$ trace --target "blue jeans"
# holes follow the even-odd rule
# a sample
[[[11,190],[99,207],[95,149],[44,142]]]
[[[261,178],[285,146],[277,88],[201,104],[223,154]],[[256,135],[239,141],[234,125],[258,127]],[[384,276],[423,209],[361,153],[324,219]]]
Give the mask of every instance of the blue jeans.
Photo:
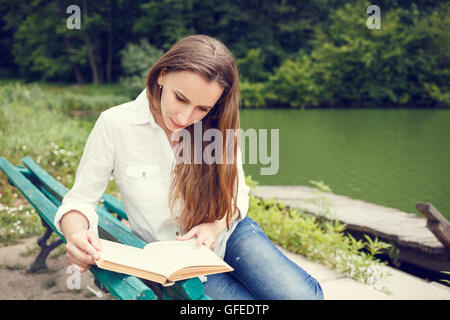
[[[245,217],[237,226],[228,240],[224,260],[235,270],[231,272],[212,275],[208,275],[205,284],[205,294],[213,299],[228,300],[243,300],[256,299],[260,300],[317,299],[323,299],[323,294],[320,284],[299,266],[287,258],[270,240],[258,224],[249,217]]]

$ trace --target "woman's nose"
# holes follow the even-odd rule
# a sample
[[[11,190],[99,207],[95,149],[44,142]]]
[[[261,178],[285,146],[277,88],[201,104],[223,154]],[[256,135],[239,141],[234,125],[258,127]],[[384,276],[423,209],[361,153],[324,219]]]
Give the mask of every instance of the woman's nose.
[[[178,113],[177,118],[177,122],[181,125],[185,125],[189,122],[190,112],[189,110],[188,110],[183,113]]]

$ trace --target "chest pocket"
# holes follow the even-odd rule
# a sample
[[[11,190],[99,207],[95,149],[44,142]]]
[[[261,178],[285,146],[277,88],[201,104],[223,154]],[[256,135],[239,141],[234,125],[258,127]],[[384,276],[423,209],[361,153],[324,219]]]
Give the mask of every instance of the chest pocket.
[[[161,167],[158,165],[139,165],[135,166],[127,166],[125,169],[125,174],[127,178],[127,188],[130,192],[130,196],[135,199],[139,201],[151,201],[159,196],[158,192],[160,192],[158,186],[161,181]]]

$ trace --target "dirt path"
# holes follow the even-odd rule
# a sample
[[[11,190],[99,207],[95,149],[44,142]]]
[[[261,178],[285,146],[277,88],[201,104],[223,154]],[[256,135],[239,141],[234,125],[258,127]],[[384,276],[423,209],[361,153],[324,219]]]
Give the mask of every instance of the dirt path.
[[[22,239],[20,244],[3,247],[0,247],[0,300],[25,300],[30,299],[43,300],[97,300],[114,299],[110,294],[106,294],[100,291],[94,284],[93,275],[89,272],[82,273],[79,281],[80,289],[76,290],[76,282],[72,281],[75,275],[74,273],[67,273],[69,265],[65,256],[60,248],[55,249],[47,260],[48,271],[35,274],[27,274],[25,271],[27,266],[34,261],[39,248],[36,242],[38,237],[30,237],[32,238]],[[101,294],[101,298],[97,297],[88,287]]]

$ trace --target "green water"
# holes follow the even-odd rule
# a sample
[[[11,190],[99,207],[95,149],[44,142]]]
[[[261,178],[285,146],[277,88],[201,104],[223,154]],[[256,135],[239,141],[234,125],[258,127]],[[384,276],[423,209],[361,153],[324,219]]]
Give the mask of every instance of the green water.
[[[322,181],[331,187],[334,193],[418,214],[414,204],[419,201],[431,202],[450,221],[450,110],[384,109],[376,109],[362,110],[358,109],[308,110],[282,110],[241,110],[240,115],[242,129],[267,129],[270,138],[270,129],[279,129],[279,169],[276,175],[260,175],[260,168],[270,166],[259,163],[248,164],[249,151],[246,149],[244,168],[246,175],[250,175],[262,185],[303,185],[312,186],[310,180]],[[271,149],[269,138],[269,153]]]

